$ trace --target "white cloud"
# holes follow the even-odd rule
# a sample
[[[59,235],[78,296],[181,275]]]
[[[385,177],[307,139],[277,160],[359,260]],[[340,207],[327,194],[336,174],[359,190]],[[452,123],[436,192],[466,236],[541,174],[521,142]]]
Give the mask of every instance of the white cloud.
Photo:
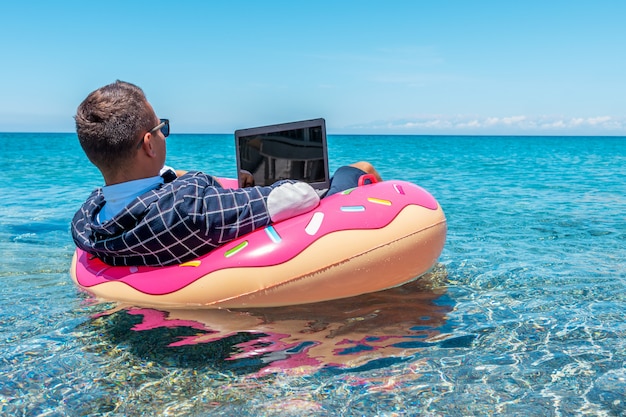
[[[497,117],[490,117],[485,120],[485,126],[492,126],[497,125],[500,121],[501,120]]]
[[[588,120],[588,123],[592,125],[602,124],[606,124],[606,123],[611,121],[613,119],[609,116],[602,116],[600,117],[589,118]]]
[[[566,125],[565,121],[561,120],[555,120],[551,121],[546,121],[539,125],[543,128],[552,129],[556,128],[557,129],[566,127]]]
[[[506,117],[502,118],[502,122],[506,125],[513,125],[522,123],[527,120],[527,116],[513,116],[511,117]]]
[[[462,115],[452,116],[432,115],[392,120],[378,121],[360,125],[347,126],[340,130],[351,131],[373,131],[382,133],[429,134],[520,134],[524,135],[557,134],[610,135],[626,135],[626,118],[617,118],[609,116],[579,117],[534,116],[519,115],[500,117],[481,117]]]

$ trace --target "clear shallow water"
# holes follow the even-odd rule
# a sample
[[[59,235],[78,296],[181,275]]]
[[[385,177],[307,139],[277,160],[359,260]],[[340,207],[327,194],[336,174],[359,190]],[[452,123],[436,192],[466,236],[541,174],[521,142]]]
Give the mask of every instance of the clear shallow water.
[[[0,166],[6,177],[0,185],[0,366],[0,414],[9,415],[346,415],[626,415],[626,333],[625,317],[626,247],[626,142],[625,138],[330,136],[331,169],[360,158],[372,161],[386,178],[403,178],[425,187],[439,200],[448,218],[448,241],[435,271],[416,282],[392,291],[337,302],[285,309],[209,312],[169,312],[96,303],[74,289],[67,272],[73,248],[68,225],[74,211],[101,179],[80,151],[74,134],[0,134]],[[234,175],[233,140],[231,135],[172,135],[168,140],[168,164],[178,167],[200,169],[222,176]]]

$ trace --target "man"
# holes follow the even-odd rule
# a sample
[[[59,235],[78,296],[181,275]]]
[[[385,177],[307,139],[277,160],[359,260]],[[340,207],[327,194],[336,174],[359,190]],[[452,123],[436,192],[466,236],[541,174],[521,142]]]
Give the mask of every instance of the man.
[[[112,265],[142,265],[161,266],[182,263],[204,254],[238,237],[269,224],[310,211],[319,204],[319,197],[314,189],[306,183],[288,180],[280,181],[270,186],[226,189],[212,176],[197,171],[183,172],[164,167],[166,156],[166,138],[169,134],[169,119],[159,119],[140,88],[127,82],[118,81],[93,91],[79,106],[75,118],[79,141],[89,160],[100,170],[106,185],[95,190],[74,216],[71,229],[74,241],[78,247]],[[353,165],[339,168],[333,178],[328,195],[356,186],[360,176],[367,173],[380,177],[370,163],[360,162]]]

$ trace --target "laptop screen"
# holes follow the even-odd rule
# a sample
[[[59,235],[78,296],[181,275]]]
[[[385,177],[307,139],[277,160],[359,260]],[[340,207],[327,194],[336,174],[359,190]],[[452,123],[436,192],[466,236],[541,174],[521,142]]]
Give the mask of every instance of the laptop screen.
[[[254,177],[255,185],[270,185],[279,180],[290,179],[307,182],[317,189],[329,189],[329,174],[325,122],[323,118],[239,130],[235,131],[235,140],[238,172],[247,171]],[[240,186],[243,186],[240,175]]]

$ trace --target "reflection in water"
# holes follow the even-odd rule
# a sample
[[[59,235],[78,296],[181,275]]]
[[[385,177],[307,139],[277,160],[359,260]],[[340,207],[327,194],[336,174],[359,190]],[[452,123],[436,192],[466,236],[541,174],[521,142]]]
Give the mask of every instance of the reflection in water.
[[[103,327],[100,331],[111,343],[126,346],[135,354],[145,359],[175,366],[210,367],[214,369],[261,375],[266,373],[283,372],[306,373],[322,369],[332,372],[378,368],[402,360],[419,349],[437,344],[441,347],[446,344],[471,344],[472,340],[446,339],[441,333],[446,320],[446,315],[452,308],[445,289],[446,269],[440,267],[416,281],[397,288],[347,299],[297,306],[240,310],[176,310],[166,311],[134,307],[119,307],[100,316],[91,324]]]

